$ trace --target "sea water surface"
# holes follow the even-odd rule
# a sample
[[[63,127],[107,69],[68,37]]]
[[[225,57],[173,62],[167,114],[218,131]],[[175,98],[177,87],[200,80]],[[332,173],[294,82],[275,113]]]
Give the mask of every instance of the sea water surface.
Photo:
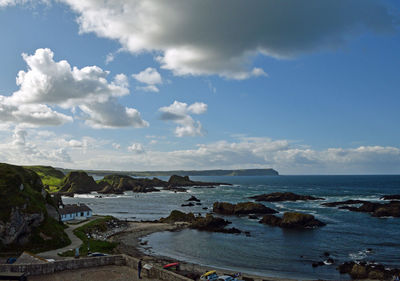
[[[360,213],[321,206],[320,203],[356,199],[379,201],[382,195],[400,194],[400,176],[243,176],[239,177],[190,177],[195,180],[224,182],[234,184],[230,186],[225,185],[214,188],[190,188],[188,193],[177,193],[166,191],[154,193],[138,194],[127,192],[123,195],[112,195],[99,198],[95,194],[83,195],[73,198],[63,198],[65,203],[86,203],[99,215],[112,215],[121,219],[140,220],[152,220],[168,216],[173,209],[204,214],[212,211],[212,204],[218,200],[233,203],[249,201],[248,197],[265,193],[290,191],[295,193],[327,198],[323,201],[310,201],[262,203],[281,212],[294,211],[311,214],[328,225],[317,229],[296,230],[267,226],[246,217],[224,216],[233,223],[228,227],[235,227],[251,233],[250,237],[242,235],[202,232],[188,229],[178,232],[167,232],[155,233],[143,238],[151,248],[145,251],[194,263],[262,275],[303,279],[316,279],[347,280],[348,276],[339,274],[336,268],[341,262],[352,260],[375,261],[393,267],[400,267],[400,218],[375,218],[366,213]],[[328,251],[336,263],[315,268],[311,267],[313,262],[327,260],[323,253]],[[201,200],[202,206],[180,207],[192,194]]]

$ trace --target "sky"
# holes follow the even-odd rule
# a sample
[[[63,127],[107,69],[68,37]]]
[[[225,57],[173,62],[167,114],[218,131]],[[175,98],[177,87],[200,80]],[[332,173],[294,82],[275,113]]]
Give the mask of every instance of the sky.
[[[272,168],[284,174],[400,174],[400,4],[398,0],[309,0],[303,1],[247,0],[122,0],[108,1],[86,0],[0,0],[0,162],[22,165],[49,165],[71,169],[144,170]]]

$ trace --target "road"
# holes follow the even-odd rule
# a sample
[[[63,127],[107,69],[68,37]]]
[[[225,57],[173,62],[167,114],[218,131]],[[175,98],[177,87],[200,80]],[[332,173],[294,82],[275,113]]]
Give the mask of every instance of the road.
[[[65,259],[62,257],[58,256],[58,253],[67,251],[71,249],[74,249],[81,246],[83,241],[79,239],[73,232],[75,229],[87,223],[92,220],[97,219],[97,217],[92,217],[90,219],[78,224],[73,225],[69,225],[69,226],[65,231],[71,241],[71,244],[65,247],[45,252],[39,253],[37,255],[44,258],[51,259]]]

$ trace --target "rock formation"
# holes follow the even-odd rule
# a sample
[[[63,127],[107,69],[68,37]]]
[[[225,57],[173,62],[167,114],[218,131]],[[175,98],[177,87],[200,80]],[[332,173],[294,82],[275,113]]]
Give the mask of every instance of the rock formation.
[[[226,215],[234,215],[257,214],[272,214],[277,213],[277,211],[267,207],[264,205],[260,203],[248,202],[243,202],[235,204],[233,204],[225,202],[215,202],[213,205],[213,212],[216,213]]]
[[[86,172],[80,171],[74,171],[69,173],[68,173],[63,182],[61,186],[61,188],[59,192],[65,194],[69,193],[72,194],[76,193],[78,194],[89,193],[93,191],[98,191],[100,190],[100,186],[94,181],[93,177],[89,176]]]
[[[275,202],[284,201],[293,201],[304,200],[302,201],[311,200],[325,200],[324,198],[320,198],[306,195],[300,195],[290,192],[275,192],[273,193],[265,194],[249,197],[250,199],[254,199],[257,201]]]
[[[312,215],[308,214],[304,214],[296,212],[285,212],[282,218],[272,215],[265,215],[260,221],[260,223],[267,224],[273,226],[278,226],[284,228],[314,228],[327,225],[326,224],[318,220]]]
[[[329,207],[339,207],[339,209],[345,209],[350,211],[359,212],[365,212],[370,214],[375,217],[400,217],[400,201],[391,201],[387,203],[371,202],[360,200],[349,200],[345,201],[325,203],[321,205]],[[361,205],[359,206],[353,206],[355,205]]]
[[[228,233],[241,233],[241,231],[235,228],[225,228],[230,222],[221,218],[215,217],[208,213],[205,217],[199,216],[196,217],[193,213],[187,213],[187,214],[177,210],[173,210],[168,217],[159,219],[159,222],[166,223],[187,222],[189,228],[195,229],[203,231],[217,232]]]
[[[5,164],[0,164],[0,250],[16,250],[22,247],[22,245],[29,245],[30,248],[41,249],[59,245],[66,245],[69,241],[62,227],[59,223],[59,216],[57,202],[45,191],[39,176],[34,171],[17,166]],[[46,241],[42,238],[46,236]]]

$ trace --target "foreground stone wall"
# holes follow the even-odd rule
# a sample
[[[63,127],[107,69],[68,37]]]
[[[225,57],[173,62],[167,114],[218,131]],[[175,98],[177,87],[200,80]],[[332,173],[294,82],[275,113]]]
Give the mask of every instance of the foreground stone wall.
[[[115,255],[111,256],[108,256],[63,260],[41,264],[16,264],[18,265],[0,264],[0,272],[23,272],[29,276],[50,274],[68,270],[74,270],[94,267],[98,267],[110,265],[127,266],[136,270],[139,259],[125,255]],[[174,281],[191,281],[193,280],[167,270],[153,266],[148,270],[144,268],[142,272],[144,277],[152,278],[157,280]]]
[[[124,256],[120,255],[114,255],[112,256],[107,256],[86,258],[74,259],[63,260],[41,264],[18,264],[16,265],[0,264],[0,272],[23,272],[29,275],[41,275],[54,273],[67,270],[73,270],[92,267],[96,267],[110,265],[126,265],[126,261]]]

